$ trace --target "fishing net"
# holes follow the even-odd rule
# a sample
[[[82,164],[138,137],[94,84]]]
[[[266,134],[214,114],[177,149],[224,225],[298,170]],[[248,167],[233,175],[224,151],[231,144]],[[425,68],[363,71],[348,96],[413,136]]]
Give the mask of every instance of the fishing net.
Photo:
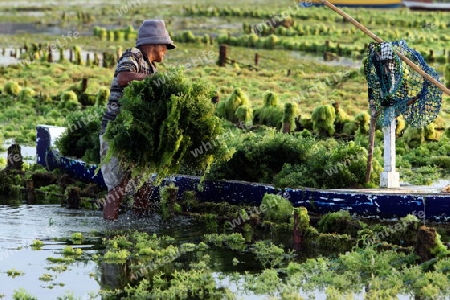
[[[368,48],[368,56],[364,66],[366,78],[368,82],[369,100],[370,110],[378,112],[384,126],[388,126],[396,116],[403,115],[407,123],[413,127],[422,127],[427,125],[435,119],[440,111],[442,92],[439,88],[424,78],[407,64],[396,54],[400,52],[430,76],[439,81],[438,73],[434,69],[427,65],[422,56],[416,51],[408,47],[405,41],[396,41],[394,42],[371,43]]]

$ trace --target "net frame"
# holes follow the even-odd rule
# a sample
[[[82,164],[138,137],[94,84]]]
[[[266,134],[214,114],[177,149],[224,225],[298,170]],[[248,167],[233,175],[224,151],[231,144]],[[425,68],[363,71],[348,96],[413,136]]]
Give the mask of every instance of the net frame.
[[[399,53],[405,56],[424,71],[439,82],[439,76],[437,72],[425,62],[424,58],[416,51],[410,48],[404,40],[391,42],[371,43],[368,47],[368,55],[363,66],[368,84],[369,108],[376,111],[379,118],[383,122],[383,126],[388,126],[394,118],[402,115],[407,123],[413,127],[423,127],[433,122],[439,113],[441,107],[442,91],[435,85],[424,78],[401,59],[398,54]],[[394,109],[384,109],[391,106]]]

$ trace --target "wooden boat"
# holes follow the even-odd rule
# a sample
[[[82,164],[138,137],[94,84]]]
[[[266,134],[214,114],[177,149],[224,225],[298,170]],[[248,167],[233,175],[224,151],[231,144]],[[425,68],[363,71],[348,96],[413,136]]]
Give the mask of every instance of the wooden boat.
[[[450,194],[436,193],[419,193],[412,191],[395,192],[384,189],[362,190],[324,190],[305,188],[279,190],[270,185],[238,181],[221,180],[204,182],[202,192],[197,187],[200,182],[200,177],[194,176],[177,175],[166,180],[174,181],[179,189],[180,197],[186,191],[196,191],[198,201],[213,201],[217,202],[226,201],[232,204],[260,205],[262,199],[266,193],[279,194],[290,200],[295,207],[303,206],[312,212],[321,213],[334,212],[344,209],[356,216],[387,219],[404,217],[409,214],[413,214],[417,216],[424,216],[429,220],[442,222],[450,220]],[[96,173],[97,165],[88,165],[82,161],[69,158],[59,155],[57,151],[52,148],[53,142],[62,132],[64,128],[44,125],[38,125],[37,130],[37,140],[36,149],[37,163],[42,165],[49,170],[60,168],[75,178],[100,185],[105,187],[101,172]],[[155,198],[160,194],[156,189]]]
[[[354,7],[377,8],[397,8],[402,6],[402,1],[400,0],[387,0],[375,1],[367,0],[363,1],[353,0],[330,0],[331,3],[337,6],[344,7]],[[321,1],[319,0],[312,0],[308,2],[311,2],[314,6],[323,5]],[[306,1],[300,1],[300,5],[305,5]]]
[[[404,6],[414,11],[450,11],[450,2],[439,3],[435,3],[432,1],[421,1],[415,0],[417,1],[403,1]]]

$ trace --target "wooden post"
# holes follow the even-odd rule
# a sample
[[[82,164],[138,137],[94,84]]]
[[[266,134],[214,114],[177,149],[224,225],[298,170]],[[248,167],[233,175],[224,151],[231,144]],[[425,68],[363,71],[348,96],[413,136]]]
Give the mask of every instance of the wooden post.
[[[255,59],[254,57],[255,66],[258,66],[260,55],[257,53],[255,53]]]
[[[291,133],[290,132],[291,125],[290,122],[286,122],[284,123],[283,124],[282,129],[282,133],[285,134]]]
[[[91,65],[90,58],[90,54],[88,51],[86,54],[86,60],[85,64],[86,66],[90,66]]]
[[[99,56],[97,52],[95,52],[94,55],[93,61],[93,65],[96,66],[101,67]]]
[[[47,60],[49,63],[53,63],[53,56],[51,47],[49,45],[48,50],[48,56]]]
[[[86,78],[82,78],[81,87],[81,93],[85,93],[86,89],[87,91],[88,83],[88,78],[84,77]]]
[[[223,44],[221,46],[220,44],[219,57],[219,66],[221,66],[221,67],[225,66],[228,59],[228,46]]]
[[[375,140],[376,122],[376,118],[377,118],[375,109],[370,112],[371,118],[370,120],[369,135],[368,153],[367,164],[365,180],[365,184],[368,184],[370,181],[373,162],[373,156]]]
[[[8,154],[7,169],[12,169],[21,170],[22,168],[23,162],[23,158],[21,154],[21,149],[20,145],[15,143],[8,147],[7,152]]]
[[[167,204],[172,216],[175,212],[175,210],[174,208],[176,203],[178,191],[180,189],[177,187],[169,188],[168,189],[169,195],[168,202]]]
[[[34,187],[34,183],[32,179],[28,179],[26,180],[27,194],[27,204],[36,204],[36,197]]]
[[[107,54],[106,52],[103,52],[102,57],[102,67],[106,68],[108,67]]]
[[[299,222],[298,217],[299,219],[299,212],[298,214],[299,208],[294,208],[294,224],[293,237],[293,241],[294,243],[293,248],[297,251],[301,250],[301,236],[299,230]]]
[[[67,200],[68,208],[71,209],[79,209],[80,207],[81,202],[80,195],[80,189],[76,187],[68,187],[68,196]],[[62,202],[62,206],[64,206]]]

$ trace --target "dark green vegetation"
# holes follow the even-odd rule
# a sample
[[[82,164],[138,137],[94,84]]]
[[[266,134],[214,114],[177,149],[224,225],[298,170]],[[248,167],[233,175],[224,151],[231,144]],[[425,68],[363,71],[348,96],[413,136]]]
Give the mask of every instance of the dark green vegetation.
[[[104,106],[93,106],[84,110],[76,111],[68,115],[66,121],[67,129],[61,137],[56,142],[56,146],[60,152],[69,157],[81,158],[84,161],[88,163],[99,163],[100,159],[100,149],[98,133],[100,130],[100,121],[104,111]]]
[[[215,140],[221,132],[220,121],[214,114],[215,110],[211,100],[213,93],[213,88],[204,81],[198,80],[193,82],[184,76],[182,69],[176,70],[167,70],[166,73],[158,73],[141,82],[134,82],[127,87],[121,100],[121,112],[117,118],[107,126],[105,137],[110,143],[110,151],[107,155],[116,155],[126,168],[130,168],[134,174],[151,173],[155,172],[159,175],[156,181],[160,182],[166,176],[178,173],[181,166],[192,169],[191,172],[202,173],[211,163],[213,158],[222,159],[218,154],[221,147],[213,147],[204,155],[195,158],[190,152],[203,142]]]
[[[35,164],[29,165],[26,164],[22,169],[7,169],[0,170],[0,203],[17,206],[25,202],[29,204],[56,204],[65,207],[70,207],[70,193],[75,191],[78,201],[76,205],[80,208],[89,209],[93,209],[93,200],[103,197],[105,193],[103,189],[94,184],[89,184],[82,182],[76,180],[56,169],[52,172],[47,171],[40,165]]]
[[[304,136],[300,133],[292,135],[282,134],[273,130],[267,129],[240,135],[230,141],[229,146],[234,147],[235,151],[230,160],[213,164],[209,177],[243,180],[254,182],[274,183],[277,187],[309,187],[324,188],[331,187],[336,188],[362,186],[367,158],[367,150],[353,142],[347,143],[330,139],[321,141],[309,136]],[[379,163],[374,164],[375,175],[372,179],[373,184],[377,184],[380,167]]]

